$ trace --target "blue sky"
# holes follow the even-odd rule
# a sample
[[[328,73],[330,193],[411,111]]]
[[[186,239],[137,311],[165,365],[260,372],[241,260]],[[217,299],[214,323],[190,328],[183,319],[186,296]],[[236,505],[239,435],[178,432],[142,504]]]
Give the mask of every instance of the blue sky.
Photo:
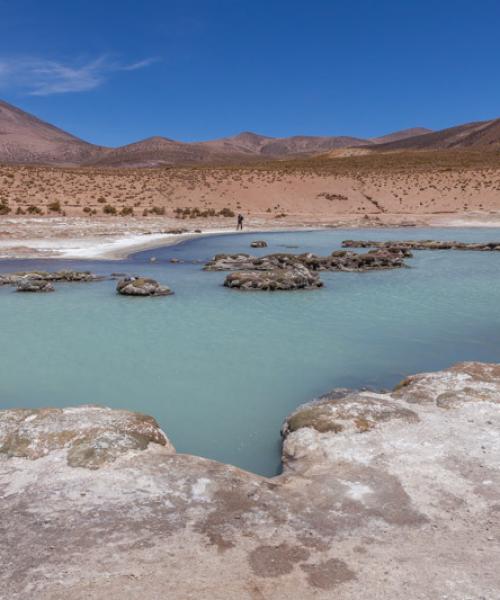
[[[273,136],[301,134],[373,136],[408,127],[425,126],[436,129],[463,122],[500,117],[500,2],[496,0],[285,0],[0,0],[0,97],[95,144],[117,145],[156,135],[187,141],[215,138],[247,130]]]

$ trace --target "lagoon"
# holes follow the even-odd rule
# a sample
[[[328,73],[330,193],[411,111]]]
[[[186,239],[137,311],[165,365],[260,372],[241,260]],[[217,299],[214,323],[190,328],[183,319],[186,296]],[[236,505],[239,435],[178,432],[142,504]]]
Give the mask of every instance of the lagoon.
[[[244,251],[258,255],[274,252],[315,252],[323,255],[340,248],[343,239],[454,239],[473,242],[500,240],[500,229],[403,229],[399,228],[227,235],[209,236],[136,254],[123,261],[0,260],[0,272],[34,269],[87,269],[97,273],[125,272],[150,276],[176,290],[172,297],[139,299],[116,296],[114,280],[85,284],[59,284],[54,294],[16,294],[11,287],[0,288],[0,408],[60,406],[90,403],[145,412],[156,418],[178,451],[201,455],[270,476],[280,469],[280,426],[286,415],[299,405],[335,387],[389,388],[410,373],[439,369],[463,360],[500,362],[500,252],[418,251],[407,262],[412,268],[364,273],[321,273],[325,288],[313,291],[264,293],[239,292],[222,287],[225,273],[203,273],[201,264],[219,252]],[[253,239],[266,239],[269,247],[261,250],[248,248]],[[170,258],[178,258],[189,262],[171,265]]]

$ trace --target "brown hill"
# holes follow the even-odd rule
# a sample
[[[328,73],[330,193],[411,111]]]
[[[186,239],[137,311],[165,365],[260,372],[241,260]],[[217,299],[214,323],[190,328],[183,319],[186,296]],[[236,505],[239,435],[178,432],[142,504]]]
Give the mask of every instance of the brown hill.
[[[35,163],[70,165],[78,164],[100,153],[103,148],[90,144],[11,105],[0,100],[0,162],[24,164]]]
[[[475,148],[500,148],[500,119],[496,119],[488,121],[474,122],[404,139],[376,145],[378,150],[417,150]]]
[[[370,138],[370,141],[376,144],[380,144],[384,143],[393,142],[426,134],[432,133],[432,130],[426,128],[420,127],[416,127],[402,130],[385,135],[380,137]]]
[[[65,165],[72,166],[87,165],[113,167],[144,167],[207,164],[231,164],[265,160],[284,159],[322,155],[335,156],[339,153],[367,153],[371,149],[386,151],[425,150],[453,148],[500,148],[500,119],[467,124],[435,132],[422,128],[407,129],[372,139],[364,139],[347,136],[294,136],[282,138],[274,138],[250,132],[243,132],[234,136],[202,142],[185,143],[162,137],[154,137],[116,148],[105,148],[88,143],[7,103],[0,101],[0,163]]]
[[[107,151],[90,160],[87,164],[118,167],[145,167],[171,165],[212,163],[212,164],[245,162],[262,159],[278,159],[314,155],[331,149],[365,145],[369,141],[350,137],[295,136],[287,138],[274,138],[260,135],[250,132],[244,132],[234,136],[211,141],[192,143],[184,143],[161,137],[155,137]]]
[[[178,142],[161,136],[156,136],[144,140],[109,150],[85,162],[86,165],[117,167],[147,167],[205,163],[231,160],[232,154],[226,155],[202,144]]]
[[[274,138],[253,133],[254,132],[243,132],[234,136],[198,143],[204,147],[209,148],[219,153],[226,153],[247,154],[252,155],[259,154],[263,146],[264,146],[269,142],[274,140]]]
[[[268,142],[262,147],[260,153],[265,156],[279,158],[300,155],[315,154],[339,148],[352,147],[366,144],[368,140],[345,136],[294,136],[286,138],[278,138]]]

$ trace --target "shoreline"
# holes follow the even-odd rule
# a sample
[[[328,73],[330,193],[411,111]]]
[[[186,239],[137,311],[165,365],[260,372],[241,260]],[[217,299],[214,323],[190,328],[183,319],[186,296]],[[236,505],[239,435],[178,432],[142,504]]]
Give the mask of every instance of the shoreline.
[[[418,372],[385,393],[336,388],[319,400],[300,405],[286,417],[282,431],[282,475],[270,478],[198,455],[178,453],[167,434],[149,414],[88,404],[58,408],[0,410],[0,481],[5,491],[0,500],[6,519],[0,549],[8,557],[13,540],[20,540],[22,552],[13,552],[1,577],[10,597],[58,598],[132,598],[157,599],[168,589],[174,598],[302,598],[360,600],[411,598],[496,598],[500,583],[498,572],[490,566],[499,558],[498,501],[499,414],[500,364],[463,361],[439,371]],[[247,591],[262,589],[267,593],[256,595]],[[193,560],[198,566],[193,578]]]
[[[229,226],[223,222],[202,223],[198,221],[189,224],[191,231],[180,233],[169,232],[168,229],[178,229],[185,223],[169,219],[133,219],[115,222],[108,219],[52,218],[28,218],[18,219],[11,217],[0,221],[0,260],[25,259],[112,260],[122,260],[137,252],[179,244],[189,240],[207,236],[237,234],[233,225]],[[387,214],[377,218],[362,218],[358,215],[340,215],[336,221],[300,216],[286,218],[278,223],[274,220],[255,219],[255,225],[247,226],[242,233],[266,233],[339,229],[434,228],[500,228],[500,216],[491,214],[464,214],[456,213],[452,215],[401,215]]]

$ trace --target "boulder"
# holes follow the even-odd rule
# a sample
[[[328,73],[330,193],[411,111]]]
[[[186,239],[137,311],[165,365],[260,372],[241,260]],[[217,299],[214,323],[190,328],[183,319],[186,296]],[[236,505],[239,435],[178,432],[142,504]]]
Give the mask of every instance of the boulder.
[[[13,409],[0,412],[0,453],[8,457],[26,458],[35,460],[60,450],[65,450],[68,464],[74,467],[78,466],[93,469],[114,461],[119,455],[132,450],[143,450],[151,443],[159,444],[171,452],[175,450],[154,419],[149,416],[122,410],[113,410],[109,408],[92,405],[81,406],[61,409],[57,408],[33,409]]]
[[[212,260],[205,264],[206,265],[202,268],[207,271],[225,271],[241,269],[252,269],[254,257],[244,253],[240,253],[236,254],[218,254],[214,256]]]
[[[258,240],[256,241],[252,241],[249,245],[253,248],[263,248],[268,246],[267,242],[263,240]]]
[[[33,279],[28,277],[18,281],[16,285],[16,292],[53,292],[54,288],[53,284],[49,281],[41,279]]]
[[[260,271],[238,271],[228,274],[224,282],[224,286],[245,291],[282,291],[304,289],[316,289],[322,287],[323,283],[317,274],[313,273],[308,269],[302,265],[299,264],[289,268],[275,268],[270,270]]]
[[[128,277],[118,281],[116,289],[119,294],[123,295],[144,297],[147,296],[163,296],[172,295],[174,292],[169,287],[161,285],[154,279],[142,277]]]

